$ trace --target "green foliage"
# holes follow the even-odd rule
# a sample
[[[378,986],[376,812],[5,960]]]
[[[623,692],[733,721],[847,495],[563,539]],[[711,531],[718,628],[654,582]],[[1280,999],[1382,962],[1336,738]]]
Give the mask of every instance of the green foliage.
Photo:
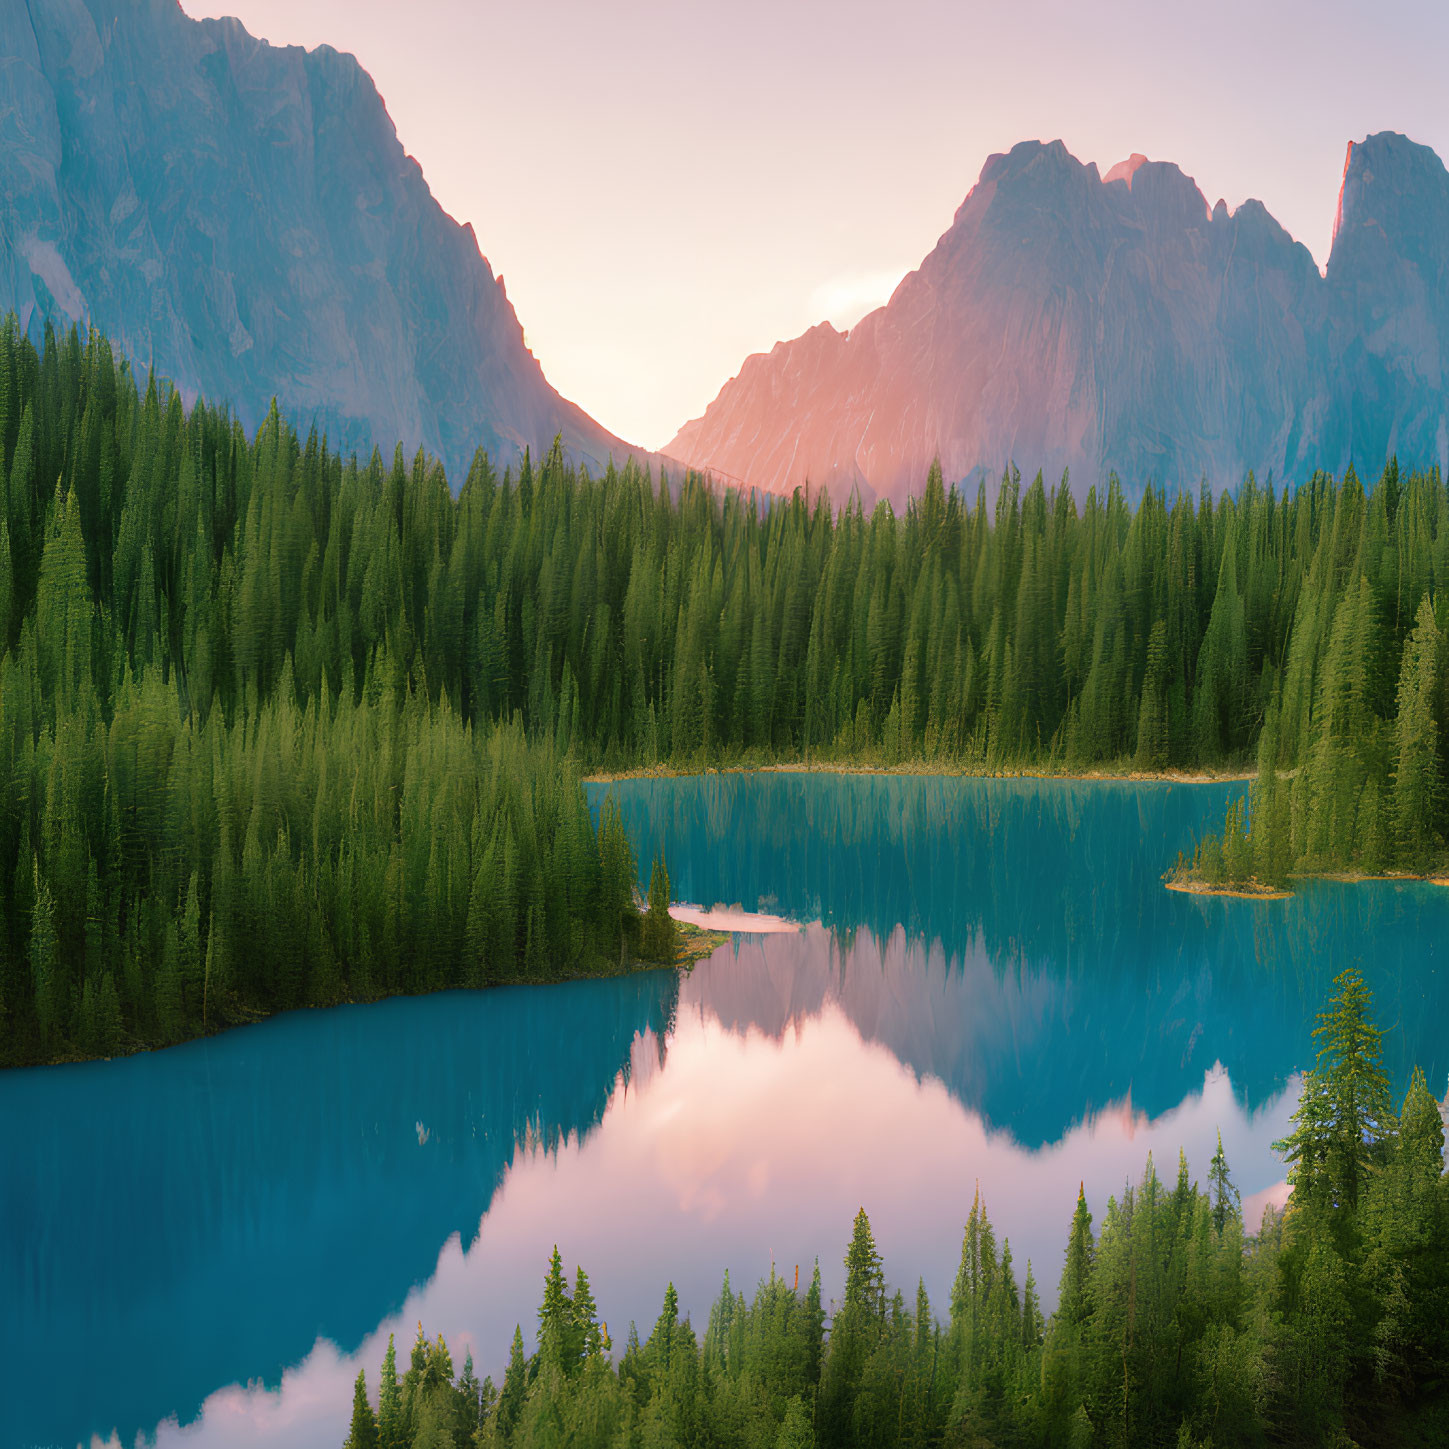
[[[353,1408],[349,1433],[343,1449],[378,1449],[379,1441],[377,1422],[367,1395],[365,1372],[360,1370],[355,1383]]]
[[[667,869],[662,858],[656,858],[652,866],[647,901],[647,909],[642,924],[639,952],[643,958],[672,964],[676,959],[679,947],[679,931],[669,914],[670,886]]]
[[[1351,468],[1339,486],[1319,477],[1283,504],[1266,537],[1266,553],[1250,552],[1258,584],[1247,590],[1246,639],[1264,641],[1261,669],[1254,683],[1250,642],[1247,691],[1240,691],[1236,644],[1204,643],[1200,657],[1197,720],[1220,725],[1226,714],[1202,713],[1209,679],[1224,680],[1250,716],[1255,695],[1264,714],[1252,802],[1248,860],[1232,860],[1224,836],[1204,842],[1192,872],[1212,884],[1251,882],[1280,887],[1293,871],[1427,872],[1442,865],[1449,821],[1446,817],[1444,730],[1449,701],[1444,685],[1446,642],[1436,605],[1444,575],[1443,525],[1449,517],[1444,483],[1437,471],[1403,479],[1392,460],[1380,485],[1367,500]],[[1235,641],[1238,635],[1229,590],[1221,639]],[[1276,581],[1279,605],[1259,620],[1252,615]],[[1199,728],[1199,747],[1208,759],[1212,728]]]
[[[672,485],[632,465],[593,478],[554,449],[500,474],[480,452],[457,492],[427,456],[342,458],[271,411],[251,438],[223,411],[135,377],[99,334],[51,339],[42,358],[11,318],[0,330],[0,768],[10,785],[0,806],[0,1052],[12,1064],[170,1041],[279,1008],[618,967],[634,952],[672,960],[666,872],[653,872],[651,921],[640,923],[632,858],[615,812],[591,827],[577,770],[808,758],[980,768],[1240,765],[1257,749],[1274,766],[1226,838],[1204,843],[1203,874],[1280,881],[1294,868],[1433,866],[1445,841],[1446,637],[1433,604],[1449,537],[1449,494],[1437,473],[1399,477],[1367,496],[1353,473],[1280,494],[1250,478],[1230,499],[1148,491],[1133,511],[1115,480],[1085,497],[1007,472],[994,499],[945,487],[938,468],[906,510],[831,508],[825,494],[761,502],[688,476]]]
[[[1318,1071],[1307,1074],[1293,1133],[1280,1147],[1291,1166],[1295,1204],[1330,1216],[1337,1225],[1353,1221],[1371,1175],[1388,1155],[1395,1128],[1387,1078],[1381,1066],[1381,1032],[1369,1018],[1371,998],[1361,973],[1351,967],[1335,978],[1336,993],[1313,1033],[1321,1042]]]
[[[1420,602],[1414,628],[1404,646],[1398,684],[1393,785],[1393,803],[1399,857],[1410,868],[1422,868],[1434,856],[1443,790],[1439,756],[1439,724],[1435,712],[1439,665],[1444,643],[1428,596]]]
[[[1220,1234],[1225,1230],[1230,1219],[1235,1218],[1241,1221],[1241,1194],[1232,1182],[1219,1131],[1216,1150],[1211,1160],[1209,1176],[1209,1191],[1213,1228]]]
[[[408,1437],[402,1398],[402,1389],[396,1373],[396,1356],[393,1338],[391,1334],[380,1375],[377,1424],[380,1449],[407,1449]]]
[[[223,412],[182,402],[152,379],[142,393],[99,335],[53,343],[42,361],[11,320],[0,328],[0,377],[21,420],[0,472],[0,766],[9,785],[0,812],[0,1066],[167,1043],[281,1008],[618,968],[641,943],[633,857],[614,808],[595,830],[569,748],[571,723],[542,718],[510,683],[526,652],[493,625],[513,617],[494,547],[506,536],[509,569],[538,575],[521,480],[496,479],[482,458],[460,500],[429,461],[340,460],[313,436],[303,444],[273,411],[250,441]],[[569,626],[562,595],[543,599],[542,631]],[[544,471],[554,503],[572,486],[555,456]],[[578,691],[548,677],[537,690],[575,710]]]

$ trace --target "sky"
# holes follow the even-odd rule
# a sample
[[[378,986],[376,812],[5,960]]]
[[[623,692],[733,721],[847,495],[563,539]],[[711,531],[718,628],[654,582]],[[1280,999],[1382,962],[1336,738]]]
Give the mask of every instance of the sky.
[[[1257,198],[1324,264],[1347,142],[1377,130],[1400,130],[1449,158],[1449,109],[1443,101],[1442,58],[1449,53],[1449,8],[1439,0],[1382,0],[1372,8],[1337,0],[1102,1],[834,0],[511,0],[181,0],[192,16],[232,14],[270,42],[350,50],[375,79],[405,147],[418,161],[443,208],[473,228],[552,384],[626,441],[657,449],[705,406],[746,357],[825,319],[846,328],[875,306],[933,246],[991,154],[1026,139],[1057,139],[1102,170],[1135,151],[1180,165],[1212,201]]]

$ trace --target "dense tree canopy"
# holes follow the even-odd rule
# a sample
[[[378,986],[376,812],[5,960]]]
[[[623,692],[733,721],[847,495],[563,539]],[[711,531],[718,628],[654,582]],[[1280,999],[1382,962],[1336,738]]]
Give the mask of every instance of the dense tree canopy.
[[[68,698],[89,670],[108,705],[114,678],[156,664],[186,713],[202,718],[270,700],[284,674],[302,708],[323,690],[363,697],[364,678],[447,706],[467,722],[521,718],[528,732],[593,767],[811,754],[1011,764],[1197,766],[1251,761],[1263,722],[1276,709],[1275,757],[1331,777],[1339,751],[1363,755],[1372,733],[1381,788],[1395,781],[1410,842],[1440,827],[1444,626],[1432,604],[1449,563],[1449,497],[1437,472],[1401,479],[1393,464],[1373,492],[1320,475],[1282,495],[1250,478],[1234,495],[1147,494],[1134,512],[1114,483],[1078,505],[1070,489],[1006,475],[992,500],[981,487],[973,504],[933,473],[908,511],[831,509],[825,494],[765,502],[689,478],[661,489],[633,465],[593,479],[553,453],[500,475],[481,452],[454,497],[440,467],[423,456],[341,460],[313,436],[303,444],[274,412],[250,442],[223,412],[194,408],[152,381],[140,394],[101,338],[55,340],[40,357],[12,327],[0,340],[0,403],[11,571],[0,592],[12,652],[31,621],[38,684]]]
[[[1449,829],[1445,790],[1449,711],[1449,593],[1445,589],[1446,495],[1438,471],[1402,480],[1393,463],[1367,498],[1351,477],[1325,498],[1320,526],[1302,530],[1315,542],[1301,554],[1279,665],[1259,689],[1266,721],[1259,737],[1250,813],[1230,812],[1222,835],[1208,838],[1180,869],[1215,884],[1251,881],[1280,887],[1293,870],[1426,871],[1442,862]]]
[[[12,1062],[168,1040],[283,1005],[571,971],[620,959],[639,943],[633,862],[616,820],[592,828],[574,769],[809,758],[981,768],[1218,767],[1264,762],[1251,816],[1216,845],[1218,874],[1432,861],[1445,838],[1449,496],[1437,472],[1403,479],[1392,464],[1373,491],[1320,476],[1283,495],[1253,481],[1220,498],[1148,491],[1134,512],[1114,484],[1077,504],[1069,488],[1008,476],[970,503],[934,472],[903,516],[797,495],[770,503],[687,478],[663,487],[632,465],[594,479],[553,452],[500,475],[481,452],[457,492],[429,458],[342,458],[271,412],[251,439],[225,412],[134,377],[99,334],[50,336],[38,352],[12,321],[0,329],[0,764],[0,1048]]]
[[[0,334],[0,779],[0,1065],[164,1043],[277,1008],[612,968],[638,948],[673,961],[673,929],[659,911],[644,941],[632,853],[616,811],[606,807],[596,829],[577,775],[550,734],[524,730],[508,700],[482,711],[430,649],[460,640],[466,622],[439,560],[455,554],[460,513],[436,468],[344,464],[313,439],[303,447],[274,411],[250,442],[225,415],[150,383],[142,394],[101,337],[52,339],[40,356],[10,322]]]

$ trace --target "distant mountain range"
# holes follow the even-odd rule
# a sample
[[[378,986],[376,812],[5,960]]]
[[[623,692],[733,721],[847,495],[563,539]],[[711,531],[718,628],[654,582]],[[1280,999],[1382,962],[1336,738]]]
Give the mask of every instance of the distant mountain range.
[[[920,488],[937,454],[948,481],[993,480],[1010,460],[1053,481],[1069,468],[1076,492],[1116,471],[1133,494],[1147,483],[1235,485],[1250,469],[1291,479],[1353,463],[1373,475],[1391,453],[1419,466],[1449,463],[1449,175],[1434,152],[1392,132],[1349,146],[1327,276],[1257,201],[1212,207],[1179,168],[1135,155],[1103,175],[1056,143],[1026,142],[991,158],[937,246],[882,307],[842,334],[826,323],[747,361],[700,418],[685,425],[664,451],[676,458],[778,492],[809,482],[841,495],[902,497]]]
[[[249,425],[263,416],[273,394],[303,429],[313,420],[344,448],[424,444],[444,459],[456,483],[479,444],[508,461],[525,445],[545,448],[559,432],[574,457],[596,463],[631,450],[549,386],[470,227],[457,225],[433,199],[417,163],[404,152],[378,91],[354,58],[329,49],[277,48],[253,38],[236,20],[192,21],[174,0],[11,0],[0,6],[0,308],[14,308],[28,321],[93,322],[135,359],[174,379],[184,392],[230,403]]]
[[[665,451],[673,458],[775,492],[808,483],[902,500],[939,455],[949,481],[994,480],[1009,461],[1054,479],[1069,467],[1078,491],[1115,469],[1134,494],[1146,483],[1233,485],[1250,469],[1288,479],[1352,462],[1372,474],[1392,451],[1413,465],[1449,464],[1449,174],[1432,151],[1387,132],[1350,147],[1327,277],[1258,202],[1212,207],[1179,168],[1135,156],[1102,176],[1055,143],[1027,142],[989,160],[946,234],[885,305],[844,334],[825,323],[746,362],[700,418],[685,425]],[[444,213],[401,144],[373,82],[350,55],[259,42],[234,20],[190,20],[173,0],[18,0],[0,7],[0,301],[38,330],[44,319],[98,324],[134,359],[258,422],[274,394],[300,426],[314,422],[344,449],[427,445],[458,481],[479,444],[506,461],[561,434],[571,455],[595,465],[632,450],[550,387],[472,231]]]

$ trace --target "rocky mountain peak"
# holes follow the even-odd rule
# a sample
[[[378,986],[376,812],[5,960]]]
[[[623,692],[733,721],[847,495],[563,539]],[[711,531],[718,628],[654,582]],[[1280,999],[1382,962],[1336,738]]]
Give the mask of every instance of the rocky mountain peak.
[[[1348,146],[1336,213],[1330,268],[1344,266],[1346,257],[1362,244],[1377,246],[1387,243],[1396,251],[1413,253],[1423,260],[1444,253],[1444,224],[1449,221],[1449,174],[1435,151],[1394,132],[1379,132]]]
[[[1121,181],[1125,182],[1130,191],[1134,174],[1148,159],[1145,155],[1133,152],[1128,159],[1116,163],[1102,179],[1105,184]]]
[[[13,307],[29,322],[95,322],[133,358],[173,378],[184,393],[226,400],[249,427],[262,418],[273,395],[304,428],[313,421],[344,449],[426,445],[460,481],[477,445],[508,461],[525,447],[546,448],[558,433],[573,456],[598,463],[629,449],[552,389],[524,343],[522,327],[472,232],[442,211],[404,147],[371,78],[353,56],[330,48],[277,47],[253,36],[235,19],[192,21],[174,0],[134,0],[118,12],[111,0],[32,0],[0,7],[0,307]]]
[[[1080,164],[1069,152],[1061,139],[1048,142],[1029,140],[1018,143],[1007,153],[994,153],[988,157],[980,174],[978,185],[1014,179],[1035,172],[1039,174],[1050,172],[1060,173],[1073,169],[1080,169]]]
[[[686,461],[783,492],[809,481],[843,495],[859,487],[900,500],[921,487],[934,456],[952,482],[997,477],[1009,462],[1056,477],[1067,468],[1079,489],[1119,472],[1128,487],[1238,483],[1249,469],[1297,479],[1319,467],[1376,469],[1392,449],[1415,465],[1449,461],[1449,176],[1433,152],[1390,132],[1350,147],[1328,277],[1258,201],[1210,207],[1196,183],[1177,166],[1135,153],[1100,177],[1057,142],[1028,141],[991,157],[937,245],[884,306],[825,349],[812,333],[749,361],[702,415],[684,426],[666,451]]]

